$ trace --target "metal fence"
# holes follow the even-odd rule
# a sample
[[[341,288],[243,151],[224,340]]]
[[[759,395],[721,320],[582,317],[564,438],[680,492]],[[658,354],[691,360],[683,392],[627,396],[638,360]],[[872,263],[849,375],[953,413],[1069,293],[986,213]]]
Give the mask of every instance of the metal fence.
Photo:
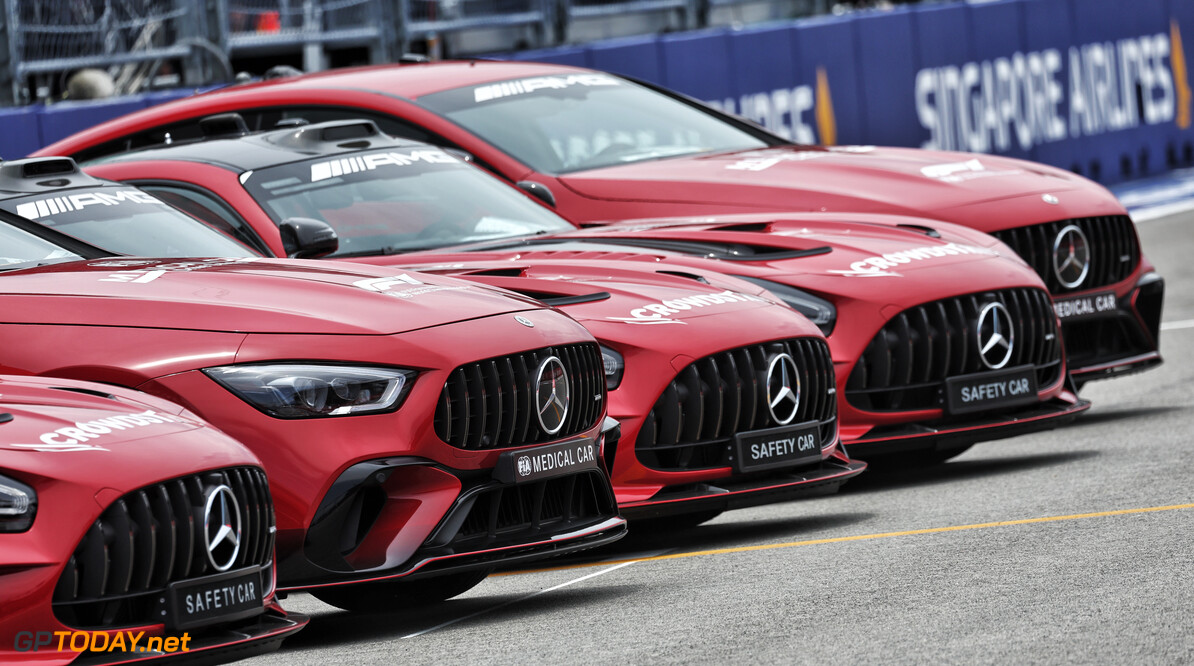
[[[730,21],[741,22],[742,7],[753,6],[760,20],[791,17],[871,0],[35,0],[4,0],[0,46],[0,104],[62,99],[68,77],[82,68],[99,68],[96,78],[110,82],[111,94],[130,94],[155,82],[191,86],[232,78],[230,59],[250,57],[282,57],[313,71],[327,66],[327,54],[337,49],[364,48],[369,62],[385,62],[410,51],[455,56],[544,46],[601,37],[701,27],[718,22],[717,13],[731,7]],[[574,30],[579,25],[604,26],[600,31]]]

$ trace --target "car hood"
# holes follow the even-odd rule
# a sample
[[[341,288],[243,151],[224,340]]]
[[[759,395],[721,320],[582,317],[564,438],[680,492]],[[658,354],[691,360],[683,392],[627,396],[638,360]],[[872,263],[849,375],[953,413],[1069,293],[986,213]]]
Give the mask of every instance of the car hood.
[[[0,291],[8,304],[6,322],[15,323],[137,327],[251,333],[328,334],[392,334],[511,312],[540,309],[544,306],[527,298],[446,277],[421,275],[358,264],[321,261],[286,261],[259,259],[216,259],[168,260],[120,258],[66,263],[0,274]]]
[[[1013,286],[1043,286],[1035,272],[1004,244],[984,233],[949,223],[896,215],[807,213],[803,214],[745,214],[701,218],[640,220],[498,245],[480,245],[430,256],[442,264],[483,260],[503,260],[520,265],[550,261],[578,262],[617,260],[681,271],[686,267],[771,280],[865,301],[900,293],[919,302],[975,291]],[[405,263],[419,255],[405,255]]]
[[[753,283],[694,267],[673,266],[658,262],[645,263],[643,254],[638,261],[600,261],[535,259],[471,260],[465,256],[456,261],[409,265],[413,269],[451,275],[521,293],[552,304],[584,324],[599,340],[701,356],[744,344],[783,337],[820,336],[819,330],[806,318],[780,302],[776,297]]]
[[[0,378],[0,414],[6,415],[0,423],[0,467],[32,475],[106,488],[119,494],[160,479],[218,467],[258,464],[256,459],[246,448],[207,425],[195,415],[170,402],[130,390],[92,383],[50,378],[4,376]]]
[[[786,146],[772,148],[672,158],[586,171],[562,176],[561,183],[582,196],[605,200],[694,203],[751,210],[882,212],[923,216],[964,223],[988,231],[1030,223],[1021,216],[975,214],[975,206],[1022,198],[1042,220],[1100,214],[1124,214],[1124,209],[1103,186],[1054,167],[1003,157],[900,148],[881,148],[869,146],[820,147]]]

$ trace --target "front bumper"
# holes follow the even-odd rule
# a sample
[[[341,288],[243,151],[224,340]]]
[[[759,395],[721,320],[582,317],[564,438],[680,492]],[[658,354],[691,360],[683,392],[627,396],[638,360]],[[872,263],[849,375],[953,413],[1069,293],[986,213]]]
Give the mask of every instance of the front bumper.
[[[134,652],[82,653],[78,659],[72,663],[77,666],[103,666],[134,663],[159,663],[197,665],[219,664],[260,655],[277,650],[282,641],[304,628],[310,620],[306,615],[269,610],[264,614],[244,623],[217,627],[211,630],[192,634],[188,651],[168,653],[156,652]]]
[[[954,424],[944,421],[929,424],[921,423],[876,427],[860,438],[845,441],[852,455],[865,459],[868,455],[883,456],[911,451],[941,450],[974,443],[1002,439],[1051,429],[1070,423],[1080,414],[1090,408],[1090,402],[1079,399],[1068,390],[1059,396],[1029,408],[1022,408],[1010,413],[993,413],[989,415],[968,416],[965,421]]]
[[[575,471],[521,484],[505,483],[494,479],[490,470],[472,471],[452,470],[415,457],[361,462],[343,473],[324,499],[305,536],[305,544],[278,563],[278,589],[287,591],[407,578],[416,579],[532,561],[605,545],[625,536],[626,520],[621,518],[603,466]]]
[[[1165,285],[1163,279],[1155,273],[1146,273],[1125,296],[1116,299],[1115,309],[1101,312],[1085,303],[1097,298],[1097,293],[1057,299],[1057,307],[1069,301],[1081,304],[1083,311],[1094,311],[1089,316],[1062,317],[1062,330],[1072,377],[1080,384],[1093,380],[1104,379],[1149,369],[1162,363],[1159,347],[1159,335]],[[1067,314],[1063,309],[1058,315]]]
[[[623,515],[630,520],[650,519],[695,512],[721,511],[831,494],[837,491],[840,486],[866,469],[866,462],[852,460],[835,450],[833,455],[814,467],[735,477],[730,476],[706,482],[666,487],[647,500],[625,503],[620,506]]]

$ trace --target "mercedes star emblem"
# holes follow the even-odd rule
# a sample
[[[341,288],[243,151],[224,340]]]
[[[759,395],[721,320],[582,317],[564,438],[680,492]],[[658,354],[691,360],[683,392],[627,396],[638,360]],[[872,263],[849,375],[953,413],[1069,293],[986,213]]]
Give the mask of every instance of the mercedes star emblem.
[[[784,352],[773,357],[770,362],[767,373],[767,401],[770,412],[775,421],[780,425],[789,425],[797,415],[800,398],[800,383],[796,365],[792,357]]]
[[[1055,239],[1053,247],[1053,266],[1055,275],[1063,286],[1067,288],[1074,288],[1081,285],[1089,272],[1091,255],[1087,238],[1083,231],[1076,225],[1068,225],[1059,232]]]
[[[242,528],[238,502],[232,490],[226,485],[219,485],[209,491],[204,510],[204,526],[205,544],[209,562],[219,572],[227,571],[233,566],[239,554]]]
[[[535,387],[536,405],[539,422],[545,432],[552,435],[558,433],[563,427],[568,410],[570,395],[570,388],[567,373],[560,359],[554,355],[544,360],[538,368]]]
[[[1013,324],[1010,313],[1002,303],[992,302],[983,307],[979,315],[977,325],[977,338],[980,356],[984,365],[991,369],[1001,369],[1011,360],[1014,343],[1014,335]]]

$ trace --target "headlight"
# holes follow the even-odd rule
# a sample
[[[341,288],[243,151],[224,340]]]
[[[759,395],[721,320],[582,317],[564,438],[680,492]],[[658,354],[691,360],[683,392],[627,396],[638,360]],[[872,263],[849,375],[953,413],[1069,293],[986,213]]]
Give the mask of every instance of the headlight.
[[[624,372],[624,360],[621,354],[614,350],[603,345],[601,349],[607,391],[611,391],[615,389],[620,385]]]
[[[37,505],[37,497],[35,492],[31,487],[13,479],[0,474],[0,533],[7,533],[24,532],[31,527],[36,513]]]
[[[836,321],[836,310],[832,303],[822,298],[788,285],[764,279],[741,275],[733,276],[746,280],[767,289],[776,295],[785,303],[805,316],[821,330],[824,335],[829,336],[834,328]]]
[[[396,409],[404,398],[415,375],[415,371],[398,369],[307,364],[227,366],[203,369],[204,373],[247,402],[265,413],[278,418],[304,418],[384,412]]]

